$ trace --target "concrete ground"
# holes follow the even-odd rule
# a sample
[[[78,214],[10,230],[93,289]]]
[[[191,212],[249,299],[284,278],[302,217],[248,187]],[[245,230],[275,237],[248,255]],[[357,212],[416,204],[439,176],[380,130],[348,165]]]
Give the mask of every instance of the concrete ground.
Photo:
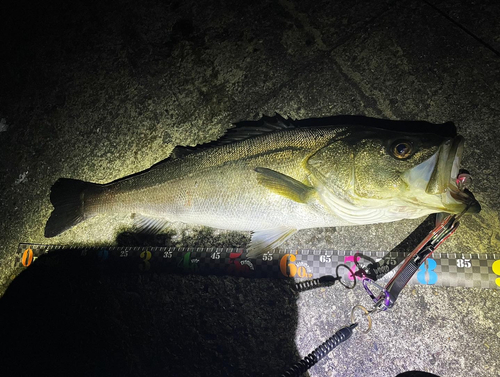
[[[472,190],[484,209],[480,214],[464,218],[460,230],[441,248],[440,252],[497,253],[500,243],[500,198],[495,181],[500,172],[499,132],[500,106],[500,5],[495,0],[363,1],[289,0],[267,1],[127,1],[35,2],[6,0],[0,4],[0,25],[3,45],[0,50],[0,262],[0,295],[11,285],[0,302],[1,375],[77,375],[262,376],[279,375],[349,321],[350,309],[357,303],[369,304],[360,286],[350,292],[337,286],[294,294],[290,281],[189,275],[145,274],[103,275],[73,264],[31,266],[17,278],[12,263],[18,242],[94,245],[113,243],[126,228],[127,218],[96,217],[51,240],[44,239],[43,228],[52,208],[49,199],[50,187],[60,176],[105,183],[145,169],[168,156],[176,145],[195,145],[219,138],[232,123],[277,113],[297,119],[350,114],[400,120],[453,121],[466,140],[463,164],[475,178]],[[408,286],[392,311],[375,316],[372,333],[355,335],[309,371],[311,376],[394,376],[408,370],[423,370],[442,376],[498,376],[500,368],[500,290]],[[300,232],[284,246],[356,250],[389,251],[401,242],[422,220],[409,220],[396,223]],[[172,227],[173,245],[244,246],[249,235],[213,232],[205,229]]]

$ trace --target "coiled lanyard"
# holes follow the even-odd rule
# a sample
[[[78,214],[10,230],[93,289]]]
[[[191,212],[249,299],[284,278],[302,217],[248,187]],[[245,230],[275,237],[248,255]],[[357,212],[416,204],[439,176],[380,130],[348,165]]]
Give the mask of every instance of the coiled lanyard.
[[[400,293],[423,263],[449,236],[455,232],[459,225],[459,220],[468,208],[459,214],[448,216],[435,227],[406,258],[398,271],[387,284],[384,288],[367,276],[366,271],[354,260],[359,270],[355,273],[348,267],[342,264],[337,267],[336,272],[337,276],[323,277],[314,281],[305,282],[297,284],[297,289],[306,290],[326,283],[334,284],[338,279],[344,287],[351,289],[355,287],[356,279],[348,284],[339,273],[341,269],[347,269],[349,276],[362,279],[363,286],[374,303],[373,307],[370,311],[361,305],[356,305],[351,312],[351,324],[340,329],[313,351],[285,372],[281,377],[299,376],[309,369],[341,343],[350,338],[354,330],[359,324],[356,318],[360,309],[362,315],[366,316],[367,326],[366,330],[357,329],[365,334],[370,331],[372,324],[371,314],[386,310],[393,307]],[[373,286],[379,290],[377,295],[373,293]]]

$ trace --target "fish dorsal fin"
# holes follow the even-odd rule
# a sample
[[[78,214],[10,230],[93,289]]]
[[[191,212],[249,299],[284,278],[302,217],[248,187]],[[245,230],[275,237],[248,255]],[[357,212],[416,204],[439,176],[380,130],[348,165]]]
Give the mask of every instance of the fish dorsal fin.
[[[303,128],[333,128],[338,127],[358,128],[360,127],[375,130],[379,129],[398,132],[423,133],[430,133],[437,134],[448,137],[452,137],[456,136],[456,128],[454,124],[450,122],[442,124],[434,124],[422,121],[397,121],[353,115],[342,115],[320,118],[314,118],[298,120],[287,119],[278,114],[272,117],[266,116],[257,121],[242,121],[234,124],[234,127],[227,129],[224,135],[217,140],[199,145],[194,147],[176,146],[173,151],[170,158],[174,159],[183,157],[187,155],[211,148],[244,140],[270,133],[286,129]]]
[[[272,117],[265,116],[257,121],[243,121],[234,124],[234,127],[228,129],[222,137],[214,141],[206,143],[193,147],[176,146],[172,151],[171,158],[180,158],[190,154],[218,146],[241,141],[262,135],[267,133],[279,131],[285,129],[296,128],[291,119],[287,119],[278,114]]]
[[[199,150],[197,147],[181,146],[175,146],[170,155],[169,158],[176,159],[181,158],[185,156],[195,152]]]
[[[235,124],[233,128],[228,129],[223,137],[215,141],[219,145],[221,145],[244,140],[271,132],[280,131],[278,130],[296,128],[290,119],[286,119],[277,113],[275,116],[271,117],[265,116],[258,121],[244,121]]]

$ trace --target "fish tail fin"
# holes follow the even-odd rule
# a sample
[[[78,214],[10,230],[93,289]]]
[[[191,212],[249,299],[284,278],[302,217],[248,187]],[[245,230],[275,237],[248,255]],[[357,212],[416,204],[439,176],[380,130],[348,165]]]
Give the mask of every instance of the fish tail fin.
[[[48,238],[56,236],[69,229],[81,222],[95,215],[94,213],[85,213],[84,204],[84,193],[90,189],[95,189],[101,185],[73,179],[62,178],[57,180],[51,189],[50,198],[54,208],[46,224],[44,235]]]

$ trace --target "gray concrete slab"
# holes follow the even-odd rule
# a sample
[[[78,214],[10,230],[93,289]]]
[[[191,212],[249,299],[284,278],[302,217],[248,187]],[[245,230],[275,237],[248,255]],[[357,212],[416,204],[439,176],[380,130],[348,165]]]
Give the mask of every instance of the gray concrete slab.
[[[440,0],[433,0],[427,2],[448,17],[461,29],[486,47],[492,50],[492,52],[498,54],[500,46],[500,25],[498,21],[498,16],[500,13],[500,6],[497,1],[491,0],[478,2],[472,1]]]
[[[0,228],[0,279],[3,293],[17,272],[10,268],[18,242],[47,243],[42,231],[51,209],[48,193],[55,179],[66,177],[104,183],[144,169],[167,157],[175,145],[194,145],[218,138],[233,121],[257,119],[275,112],[298,119],[343,114],[356,114],[394,119],[416,119],[437,122],[454,121],[467,143],[463,164],[474,176],[473,191],[483,207],[481,214],[465,218],[458,232],[441,248],[441,252],[498,253],[500,242],[500,204],[495,180],[500,164],[498,120],[500,113],[497,21],[481,9],[496,10],[494,2],[481,6],[448,1],[377,2],[357,1],[348,5],[325,1],[260,1],[245,5],[230,1],[162,2],[152,0],[145,3],[122,2],[70,5],[62,2],[49,6],[17,2],[16,8],[2,8],[2,28],[9,33],[0,67],[0,120],[0,185],[2,189]],[[34,319],[35,341],[40,348],[39,371],[52,369],[42,346],[58,344],[58,355],[76,355],[79,347],[96,351],[83,354],[73,365],[62,363],[60,371],[87,374],[162,375],[277,375],[348,322],[351,306],[368,302],[360,287],[348,292],[336,286],[293,295],[286,281],[170,275],[93,276],[84,270],[66,274],[41,267],[14,280],[4,308],[32,310],[35,304],[46,329]],[[499,290],[423,287],[407,288],[393,310],[375,316],[373,330],[367,335],[356,334],[310,371],[310,376],[393,376],[404,371],[418,369],[444,376],[497,376],[499,368]],[[422,220],[406,220],[397,223],[300,232],[283,247],[388,251],[401,242]],[[124,218],[96,217],[49,242],[94,245],[112,243],[131,221]],[[172,227],[179,234],[169,244],[242,246],[249,235],[223,234],[186,227]],[[61,321],[78,342],[56,337],[49,343],[50,326]],[[5,352],[30,344],[29,332],[19,331],[19,338],[1,343]],[[77,326],[64,322],[69,318],[79,319]],[[43,316],[44,301],[52,316]]]

